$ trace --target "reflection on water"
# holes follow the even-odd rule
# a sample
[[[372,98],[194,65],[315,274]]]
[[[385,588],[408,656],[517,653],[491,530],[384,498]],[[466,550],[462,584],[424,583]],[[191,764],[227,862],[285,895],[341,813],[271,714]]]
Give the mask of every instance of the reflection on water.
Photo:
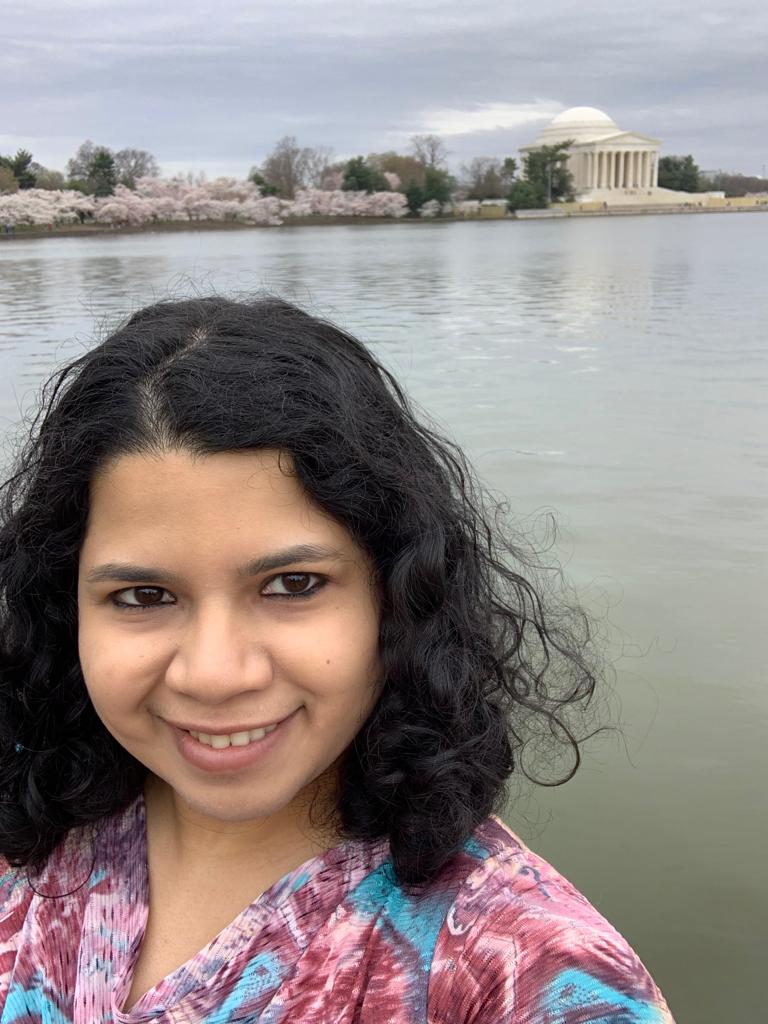
[[[272,290],[333,318],[368,341],[433,418],[467,448],[485,484],[524,518],[554,508],[562,528],[557,554],[591,606],[603,609],[622,710],[625,744],[596,743],[581,775],[561,790],[542,793],[508,814],[514,826],[586,892],[631,940],[658,978],[681,1022],[756,1019],[766,904],[764,876],[767,703],[760,641],[765,621],[767,447],[765,404],[768,364],[764,339],[768,302],[763,273],[766,216],[655,217],[539,223],[430,224],[141,235],[108,238],[20,240],[0,244],[0,415],[8,432],[52,365],[74,355],[127,312],[167,294]],[[702,971],[701,963],[721,964],[727,975]]]

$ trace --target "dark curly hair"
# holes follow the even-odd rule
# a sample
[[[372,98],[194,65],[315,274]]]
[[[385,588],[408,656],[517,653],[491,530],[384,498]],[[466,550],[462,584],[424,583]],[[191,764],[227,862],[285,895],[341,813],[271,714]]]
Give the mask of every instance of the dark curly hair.
[[[76,584],[92,476],[119,455],[178,449],[200,454],[267,448],[290,452],[298,479],[311,500],[342,525],[372,557],[381,590],[380,652],[385,683],[378,703],[343,757],[336,809],[343,839],[388,837],[396,876],[403,885],[417,886],[430,880],[488,814],[503,808],[512,771],[549,785],[567,780],[579,766],[579,743],[601,664],[590,618],[565,600],[545,601],[542,568],[523,541],[504,527],[504,506],[490,501],[457,445],[420,421],[401,387],[364,345],[336,326],[273,296],[241,302],[216,296],[157,303],[134,314],[118,331],[51,377],[10,479],[4,483],[0,529],[0,851],[11,865],[37,869],[71,828],[96,823],[137,798],[147,770],[116,742],[97,717],[87,693],[78,659]],[[567,755],[561,772],[553,776],[553,750]]]

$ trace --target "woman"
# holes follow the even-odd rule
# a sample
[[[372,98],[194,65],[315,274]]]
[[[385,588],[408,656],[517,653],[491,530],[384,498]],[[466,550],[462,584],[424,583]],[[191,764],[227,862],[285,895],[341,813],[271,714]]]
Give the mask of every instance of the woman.
[[[461,451],[417,421],[399,385],[355,338],[277,298],[241,303],[215,297],[150,306],[57,376],[6,489],[0,536],[0,855],[0,1023],[101,1021],[500,1024],[671,1022],[664,999],[629,946],[557,871],[525,847],[493,812],[504,806],[506,781],[531,749],[548,736],[578,757],[575,716],[588,704],[598,675],[584,616],[548,616],[518,548],[493,527]]]

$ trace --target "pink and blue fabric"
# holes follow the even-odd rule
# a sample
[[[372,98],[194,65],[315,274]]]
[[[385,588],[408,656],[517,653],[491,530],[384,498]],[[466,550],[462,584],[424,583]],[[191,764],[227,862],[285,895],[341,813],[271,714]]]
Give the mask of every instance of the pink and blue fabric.
[[[148,917],[148,887],[144,801],[142,795],[127,808],[103,822],[97,834],[85,829],[72,831],[30,886],[24,873],[0,863],[0,1024],[405,1024],[675,1024],[660,991],[627,943],[565,878],[523,844],[497,816],[487,818],[421,896],[409,896],[396,884],[386,841],[344,843],[303,864],[258,897],[204,949],[145,994],[127,1013],[122,1011]]]

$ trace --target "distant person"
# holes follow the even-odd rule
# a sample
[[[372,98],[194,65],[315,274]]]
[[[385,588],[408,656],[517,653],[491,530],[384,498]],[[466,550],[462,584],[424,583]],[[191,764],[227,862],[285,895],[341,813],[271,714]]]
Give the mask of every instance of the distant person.
[[[498,816],[527,741],[560,738],[574,755],[579,722],[601,672],[581,615],[549,614],[520,541],[497,525],[459,448],[417,420],[400,386],[362,344],[340,329],[276,298],[239,302],[214,297],[151,305],[55,376],[37,423],[6,484],[0,530],[0,966],[0,1022],[210,1022],[423,1024],[671,1024],[661,993],[629,946],[573,886],[521,842]],[[548,771],[554,752],[539,753]]]

